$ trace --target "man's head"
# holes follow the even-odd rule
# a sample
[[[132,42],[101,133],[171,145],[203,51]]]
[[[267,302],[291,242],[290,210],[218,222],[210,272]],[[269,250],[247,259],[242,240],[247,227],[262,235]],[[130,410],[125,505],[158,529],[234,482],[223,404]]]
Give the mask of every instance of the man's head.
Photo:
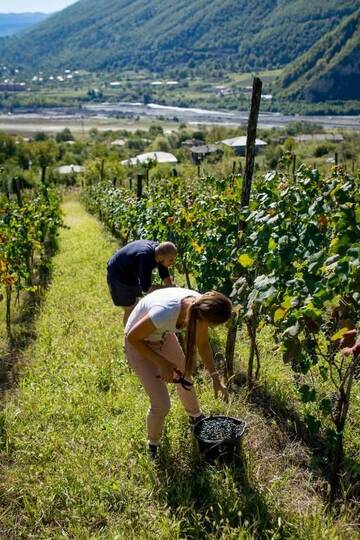
[[[169,267],[173,265],[176,259],[177,253],[177,249],[175,245],[171,242],[161,242],[155,249],[155,261],[166,267]]]

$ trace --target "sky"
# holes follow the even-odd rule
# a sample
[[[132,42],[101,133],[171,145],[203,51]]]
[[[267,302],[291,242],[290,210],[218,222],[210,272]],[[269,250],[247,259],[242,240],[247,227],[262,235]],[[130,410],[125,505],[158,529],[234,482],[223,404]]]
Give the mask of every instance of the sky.
[[[0,0],[0,13],[11,13],[34,12],[40,12],[49,13],[61,10],[69,5],[74,3],[77,0]]]

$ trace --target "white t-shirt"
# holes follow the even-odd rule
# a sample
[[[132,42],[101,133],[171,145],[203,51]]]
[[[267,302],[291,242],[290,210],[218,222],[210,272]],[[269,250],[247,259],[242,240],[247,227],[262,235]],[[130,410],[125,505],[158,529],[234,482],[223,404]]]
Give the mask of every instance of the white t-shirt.
[[[169,287],[157,290],[147,295],[140,300],[131,313],[125,327],[125,336],[128,333],[137,321],[147,315],[151,320],[157,329],[145,339],[148,341],[159,341],[163,339],[167,333],[173,333],[181,331],[175,327],[181,308],[181,300],[186,297],[190,296],[201,297],[200,293],[189,289],[176,287]]]

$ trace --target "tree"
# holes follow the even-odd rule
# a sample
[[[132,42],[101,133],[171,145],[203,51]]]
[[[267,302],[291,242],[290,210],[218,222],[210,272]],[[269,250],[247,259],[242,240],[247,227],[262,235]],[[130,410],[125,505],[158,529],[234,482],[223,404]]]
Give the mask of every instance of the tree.
[[[74,139],[74,138],[69,128],[64,128],[62,131],[56,134],[56,142],[60,143],[61,142],[73,141]]]
[[[33,160],[37,164],[42,168],[46,167],[54,163],[57,157],[58,153],[57,146],[53,140],[47,140],[45,141],[39,142],[35,145],[32,146]]]

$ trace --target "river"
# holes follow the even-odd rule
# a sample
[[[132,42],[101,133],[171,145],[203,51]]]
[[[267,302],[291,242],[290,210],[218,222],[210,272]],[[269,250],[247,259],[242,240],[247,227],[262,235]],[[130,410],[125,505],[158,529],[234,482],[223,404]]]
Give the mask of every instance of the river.
[[[137,103],[120,102],[116,104],[108,103],[96,104],[86,107],[91,111],[101,114],[127,114],[155,118],[163,117],[169,120],[176,118],[181,122],[185,122],[191,124],[216,124],[237,125],[247,123],[249,113],[246,111],[216,111],[198,108],[187,108],[154,104],[145,105]],[[259,127],[283,127],[290,122],[297,121],[305,121],[315,123],[328,128],[337,128],[360,129],[360,116],[316,116],[294,115],[284,115],[280,113],[259,113]]]

